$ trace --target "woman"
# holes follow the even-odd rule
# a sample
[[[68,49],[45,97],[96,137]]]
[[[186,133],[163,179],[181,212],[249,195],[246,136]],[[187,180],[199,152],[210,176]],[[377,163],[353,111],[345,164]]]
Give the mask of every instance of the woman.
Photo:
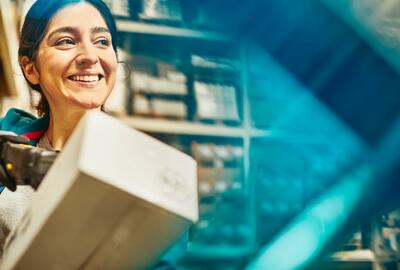
[[[87,110],[100,109],[113,89],[116,77],[117,59],[117,31],[114,19],[107,6],[100,0],[37,0],[28,12],[21,32],[19,52],[19,62],[24,75],[31,88],[38,92],[41,96],[37,109],[40,118],[36,118],[28,113],[17,109],[11,109],[1,121],[0,126],[1,130],[12,131],[29,139],[31,144],[48,149],[61,150],[65,144],[77,123]],[[6,190],[0,194],[0,252],[4,243],[5,238],[29,203],[33,190],[28,187],[18,187],[17,192],[13,193]],[[182,247],[177,246],[165,257],[179,256]],[[165,266],[169,265],[165,260],[161,264]]]

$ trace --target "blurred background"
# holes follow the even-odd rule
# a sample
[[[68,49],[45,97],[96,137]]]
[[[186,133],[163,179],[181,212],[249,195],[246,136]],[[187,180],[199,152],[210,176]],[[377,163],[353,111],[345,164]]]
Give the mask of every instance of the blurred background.
[[[120,36],[118,82],[106,106],[108,112],[134,128],[141,130],[193,156],[198,162],[200,220],[190,228],[190,240],[185,257],[180,263],[180,269],[399,269],[400,183],[400,0],[255,0],[239,1],[217,0],[210,1],[190,0],[108,0],[108,4],[116,18]],[[12,106],[31,110],[37,99],[28,89],[17,63],[18,34],[22,17],[33,1],[0,0],[0,94],[2,115]]]

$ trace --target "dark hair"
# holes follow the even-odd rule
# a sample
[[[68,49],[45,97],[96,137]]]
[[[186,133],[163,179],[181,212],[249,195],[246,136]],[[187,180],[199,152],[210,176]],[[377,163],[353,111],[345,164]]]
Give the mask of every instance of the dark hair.
[[[21,32],[18,54],[18,58],[20,63],[23,56],[28,57],[31,61],[35,61],[39,46],[45,35],[49,23],[53,16],[60,10],[66,6],[69,5],[81,3],[88,3],[95,7],[99,11],[106,23],[112,37],[112,45],[116,54],[117,52],[117,45],[118,35],[115,21],[107,5],[102,0],[37,0],[28,11]],[[28,83],[31,88],[39,93],[41,97],[39,103],[35,106],[40,116],[50,113],[49,103],[43,93],[39,84],[33,85],[27,80]],[[27,79],[24,72],[23,72],[25,79]]]

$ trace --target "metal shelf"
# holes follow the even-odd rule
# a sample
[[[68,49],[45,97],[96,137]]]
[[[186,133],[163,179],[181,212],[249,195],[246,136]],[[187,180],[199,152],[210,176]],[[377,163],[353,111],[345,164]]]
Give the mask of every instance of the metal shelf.
[[[246,136],[259,137],[266,137],[270,135],[270,130],[263,130],[253,129],[249,131],[241,127],[232,127],[199,123],[185,121],[171,120],[152,118],[148,118],[133,116],[123,116],[119,117],[123,122],[132,127],[142,131],[149,132],[160,133],[175,134],[204,136],[225,137],[241,138]]]
[[[146,34],[155,35],[170,36],[188,38],[208,40],[215,41],[223,41],[227,42],[233,40],[228,36],[220,33],[205,31],[199,31],[186,28],[183,28],[167,26],[150,24],[125,20],[117,20],[117,29],[121,32]]]

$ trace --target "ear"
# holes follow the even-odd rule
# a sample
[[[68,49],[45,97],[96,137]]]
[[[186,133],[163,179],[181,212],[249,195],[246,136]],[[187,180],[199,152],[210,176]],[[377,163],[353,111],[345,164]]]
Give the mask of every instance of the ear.
[[[36,67],[34,61],[31,61],[27,56],[23,56],[20,61],[20,64],[25,75],[29,82],[34,85],[39,84],[39,72],[38,72]]]

